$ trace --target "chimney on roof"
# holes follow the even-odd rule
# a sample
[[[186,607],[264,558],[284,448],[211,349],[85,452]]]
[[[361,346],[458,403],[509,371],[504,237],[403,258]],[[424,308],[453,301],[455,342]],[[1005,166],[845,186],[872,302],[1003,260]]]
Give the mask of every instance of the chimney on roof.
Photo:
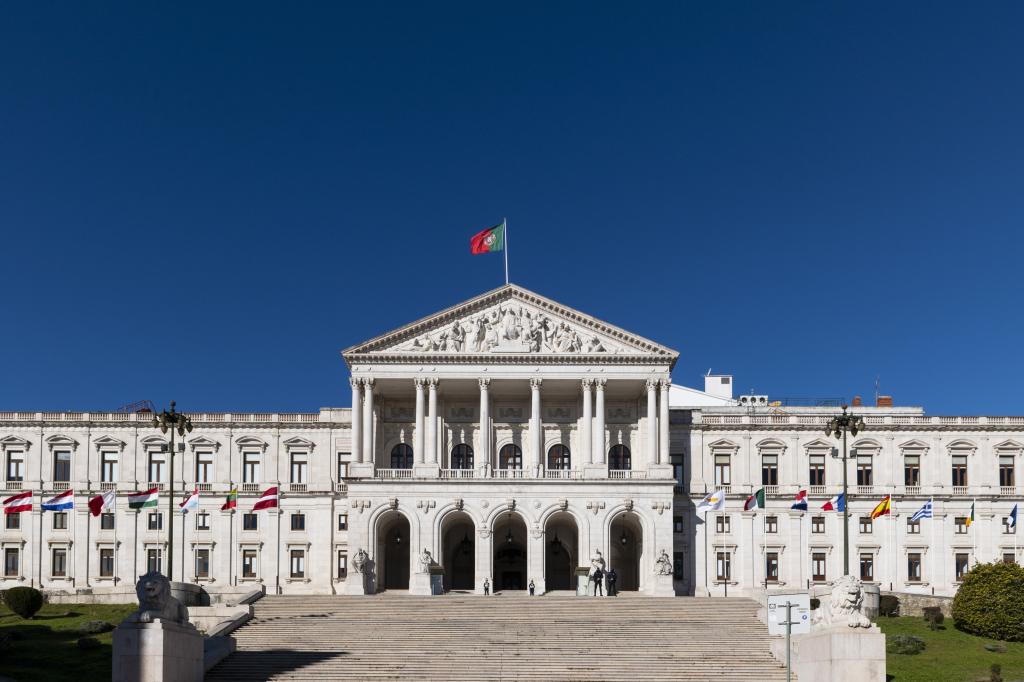
[[[859,407],[863,405],[863,404],[861,396],[857,395],[858,396],[854,396],[852,403],[853,408],[854,407]]]
[[[885,395],[879,395],[876,400],[876,407],[893,407],[893,397]]]

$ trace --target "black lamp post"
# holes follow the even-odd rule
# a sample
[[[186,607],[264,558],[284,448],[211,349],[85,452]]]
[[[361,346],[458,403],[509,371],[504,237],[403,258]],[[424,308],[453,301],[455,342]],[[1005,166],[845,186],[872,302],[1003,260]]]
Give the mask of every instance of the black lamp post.
[[[169,483],[168,508],[169,512],[168,525],[168,566],[167,575],[169,580],[173,580],[173,529],[174,507],[173,499],[174,479],[175,432],[183,438],[187,432],[191,432],[193,428],[190,418],[185,415],[175,411],[176,402],[172,400],[170,404],[170,411],[164,411],[158,415],[154,415],[152,423],[154,428],[159,428],[161,432],[165,434],[170,430],[169,466]]]
[[[863,418],[847,413],[848,406],[842,405],[843,413],[830,419],[825,428],[825,433],[842,439],[843,487],[843,545],[844,575],[850,575],[849,562],[849,511],[847,451],[847,431],[855,437],[866,428]]]

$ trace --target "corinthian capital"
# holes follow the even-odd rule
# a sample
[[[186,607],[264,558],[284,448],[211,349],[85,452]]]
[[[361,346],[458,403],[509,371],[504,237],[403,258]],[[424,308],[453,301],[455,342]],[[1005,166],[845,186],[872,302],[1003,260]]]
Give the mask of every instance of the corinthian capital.
[[[662,391],[668,391],[671,385],[671,379],[667,378],[660,381],[660,386]]]
[[[414,378],[414,386],[418,389],[422,389],[426,384],[427,380],[423,378]]]
[[[588,378],[584,378],[581,382],[582,387],[584,391],[590,391],[591,388],[594,382],[593,380]]]
[[[479,388],[483,391],[487,390],[491,381],[491,378],[479,378],[478,380]]]
[[[655,379],[646,379],[646,387],[648,392],[656,390],[658,387],[659,382]]]
[[[542,384],[542,379],[535,377],[530,379],[530,383],[531,389],[539,389]]]
[[[607,380],[603,378],[593,379],[596,390],[603,392],[605,386],[607,382]]]
[[[354,377],[349,377],[349,381],[351,388],[356,389],[360,389],[362,384],[362,380],[358,378]]]
[[[372,390],[374,385],[375,381],[372,377],[368,377],[363,379],[363,383],[368,390]]]

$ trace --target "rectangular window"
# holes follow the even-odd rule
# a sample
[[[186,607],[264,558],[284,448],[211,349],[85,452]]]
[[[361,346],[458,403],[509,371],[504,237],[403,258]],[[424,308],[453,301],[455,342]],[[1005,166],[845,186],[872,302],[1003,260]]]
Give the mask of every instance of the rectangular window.
[[[210,483],[213,475],[213,452],[196,452],[196,475],[195,479],[196,483]]]
[[[717,485],[731,485],[731,474],[730,455],[726,454],[715,454],[715,480]]]
[[[673,455],[671,459],[673,468],[673,478],[677,487],[682,488],[685,486],[683,456],[681,455]]]
[[[680,533],[684,532],[684,522],[682,516],[673,516],[673,533]]]
[[[907,522],[907,534],[920,534],[920,520],[915,521],[908,517]]]
[[[339,453],[337,455],[337,463],[338,481],[341,482],[345,480],[348,476],[348,460],[350,456],[350,453]]]
[[[114,550],[111,548],[100,548],[100,577],[109,578],[114,576]]]
[[[100,530],[114,530],[115,526],[115,517],[114,513],[108,512],[102,512],[100,518]]]
[[[164,475],[165,455],[163,452],[153,451],[149,453],[148,481],[151,483],[159,483],[164,481]]]
[[[717,560],[716,564],[718,581],[731,581],[731,553],[727,551],[719,551],[717,554]]]
[[[71,475],[71,451],[54,451],[54,471],[53,480],[56,482],[69,482]]]
[[[952,486],[968,486],[967,467],[967,455],[954,455],[952,458]]]
[[[778,456],[775,454],[766,454],[762,456],[762,485],[778,485]]]
[[[148,515],[148,521],[147,526],[148,530],[162,530],[162,513],[158,512],[150,512]]]
[[[955,534],[966,534],[968,531],[967,521],[967,517],[955,517]]]
[[[5,548],[4,553],[4,573],[5,577],[19,577],[19,568],[20,550],[17,548]]]
[[[20,451],[9,451],[7,458],[7,481],[14,482],[19,482],[23,481],[24,473],[24,454]]]
[[[66,577],[67,573],[67,548],[53,548],[51,559],[51,575],[54,577]]]
[[[243,455],[243,483],[260,483],[260,454],[256,452],[245,452]]]
[[[874,580],[873,567],[873,554],[867,553],[862,553],[860,556],[860,578],[862,581],[871,582]]]
[[[65,512],[53,512],[52,524],[53,530],[67,530],[68,526],[68,514]]]
[[[147,572],[162,572],[162,549],[147,549]]]
[[[908,553],[907,558],[908,582],[917,583],[922,581],[922,564],[921,553]]]
[[[201,531],[209,531],[211,527],[210,522],[211,515],[205,511],[201,511],[196,514],[196,530]]]
[[[718,515],[716,518],[716,533],[725,534],[730,532],[730,517],[727,515]]]
[[[1002,520],[1003,534],[1014,534],[1016,529],[1014,525],[1012,525],[1012,519],[1009,517],[1003,517]]]
[[[258,515],[254,512],[243,513],[242,521],[243,519],[243,530],[248,531],[254,531],[258,529]]]
[[[305,515],[301,513],[293,513],[290,518],[291,520],[291,531],[301,531],[305,530]]]
[[[920,455],[907,455],[904,459],[904,477],[906,486],[920,486]]]
[[[338,530],[343,531],[347,530],[348,517],[348,513],[342,513],[338,515]]]
[[[242,576],[245,578],[257,578],[258,555],[256,550],[247,549],[242,551]]]
[[[815,582],[824,582],[827,580],[826,565],[826,553],[812,553],[812,580]]]
[[[1014,553],[1010,552],[1005,552],[1007,553],[1003,553],[1002,558],[1003,563],[1013,564],[1016,563],[1015,557]]]
[[[20,521],[21,513],[13,513],[11,514],[5,514],[5,528],[8,530],[15,530],[20,529],[21,526]]]
[[[337,555],[337,579],[345,579],[347,576],[347,554],[346,550],[338,550]]]
[[[774,534],[778,532],[778,520],[776,516],[765,516],[765,533]]]
[[[196,550],[195,560],[196,564],[195,571],[196,578],[209,578],[210,550],[206,548]]]
[[[869,486],[873,484],[872,459],[871,455],[857,455],[857,485],[862,486]]]
[[[105,451],[101,453],[101,481],[109,483],[117,481],[118,453],[110,451]]]
[[[825,532],[825,520],[823,516],[814,516],[811,520],[811,533],[821,534]]]
[[[873,530],[873,519],[869,516],[867,517],[859,517],[859,532],[862,534],[871,534]]]
[[[305,578],[305,550],[290,550],[290,578]]]
[[[956,581],[958,582],[962,581],[969,568],[969,555],[966,553],[957,553],[955,556],[955,571]]]
[[[999,460],[999,478],[1001,487],[1011,487],[1015,486],[1015,474],[1014,459],[1012,455],[1000,455]]]
[[[291,454],[291,483],[297,483],[299,484],[306,483],[308,457],[306,452],[296,452]]]
[[[809,484],[813,486],[822,486],[826,485],[825,480],[825,455],[811,455],[809,458]]]
[[[771,583],[777,583],[779,579],[779,557],[778,552],[767,552],[765,555],[765,570],[766,582]]]

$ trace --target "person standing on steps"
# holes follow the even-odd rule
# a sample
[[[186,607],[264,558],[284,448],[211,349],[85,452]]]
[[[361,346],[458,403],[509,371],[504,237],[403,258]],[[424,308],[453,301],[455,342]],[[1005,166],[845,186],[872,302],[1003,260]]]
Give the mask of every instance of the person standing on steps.
[[[594,596],[604,596],[603,587],[604,571],[597,567],[592,576],[592,579],[594,583]]]
[[[486,596],[490,595],[490,584],[489,579],[485,579],[484,586],[483,584],[484,591],[484,595]]]
[[[607,596],[617,596],[617,575],[614,568],[609,568],[606,575],[607,583]]]
[[[529,596],[535,596],[535,584],[533,579],[531,577],[528,587],[529,592]]]

